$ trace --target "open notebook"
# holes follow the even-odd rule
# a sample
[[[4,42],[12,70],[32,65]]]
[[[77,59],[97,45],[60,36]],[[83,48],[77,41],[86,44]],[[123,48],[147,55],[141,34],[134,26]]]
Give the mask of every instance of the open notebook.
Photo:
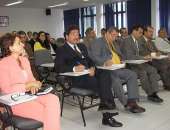
[[[2,96],[0,96],[0,102],[5,104],[11,106],[26,102],[33,100],[37,98],[37,96],[46,94],[50,93],[53,89],[52,87],[43,87],[34,95],[29,92],[23,93],[14,92],[16,93],[7,94]]]
[[[20,93],[16,92],[14,93],[8,94],[1,96],[0,97],[0,102],[5,104],[11,106],[26,102],[36,99],[38,97],[35,95],[31,95],[24,93]]]

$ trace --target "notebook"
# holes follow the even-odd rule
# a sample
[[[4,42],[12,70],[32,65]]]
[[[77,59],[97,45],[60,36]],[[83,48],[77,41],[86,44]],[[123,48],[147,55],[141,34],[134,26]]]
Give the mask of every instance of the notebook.
[[[8,94],[1,96],[0,97],[0,102],[5,104],[11,106],[26,102],[36,99],[38,97],[35,95],[31,95],[24,93],[20,93],[16,92],[14,93]]]

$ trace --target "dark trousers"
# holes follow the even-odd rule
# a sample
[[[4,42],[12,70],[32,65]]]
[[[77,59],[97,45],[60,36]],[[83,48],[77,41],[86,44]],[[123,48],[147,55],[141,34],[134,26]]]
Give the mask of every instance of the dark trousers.
[[[95,76],[83,75],[84,76],[74,77],[72,79],[72,87],[75,87],[87,89],[94,91],[96,93],[100,93],[100,88],[99,90],[98,82]]]
[[[138,76],[139,80],[140,78],[142,88],[143,88],[147,95],[150,95],[154,93],[154,92],[158,92],[159,84],[158,86],[158,81],[160,78],[159,74],[157,72],[156,68],[155,68],[147,63],[143,64],[137,65],[127,65],[127,67],[136,72]]]
[[[71,86],[75,87],[87,89],[89,89],[99,94],[102,103],[109,101],[110,102],[114,102],[114,98],[111,90],[110,79],[110,74],[100,71],[97,71],[97,72],[96,76],[90,77],[92,76],[86,75],[78,77],[74,77],[72,81],[73,81],[73,85]]]
[[[151,66],[152,65],[157,69],[159,74],[160,74],[161,78],[162,82],[163,80],[164,87],[170,88],[170,61],[168,59],[164,59],[162,60],[154,60],[151,62]]]
[[[111,87],[112,82],[111,81],[111,77],[110,73],[106,72],[108,71],[102,70],[97,70],[97,74],[96,76],[98,80],[99,85],[101,93],[100,96],[101,94],[101,99],[104,101],[102,102],[106,101],[111,103],[112,102],[113,104],[114,100],[114,97],[112,91],[112,87],[111,89],[112,85]]]

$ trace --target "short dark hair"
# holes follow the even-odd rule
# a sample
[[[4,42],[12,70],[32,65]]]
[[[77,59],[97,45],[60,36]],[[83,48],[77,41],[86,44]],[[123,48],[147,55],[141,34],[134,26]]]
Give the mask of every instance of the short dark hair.
[[[159,34],[160,32],[165,30],[165,31],[167,30],[163,27],[161,27],[158,31]]]
[[[85,34],[88,35],[91,31],[95,30],[91,27],[90,27],[86,29]]]
[[[79,27],[76,25],[70,25],[67,30],[66,33],[66,35],[69,35],[72,30],[78,30],[79,32]]]
[[[25,35],[27,34],[23,31],[18,31],[17,34],[20,35]]]
[[[33,36],[38,35],[38,33],[37,32],[33,32]]]
[[[38,39],[42,33],[46,34],[45,33],[44,31],[40,31],[38,34]]]
[[[148,28],[154,28],[150,25],[147,25],[143,27],[143,32],[147,32],[148,30]]]
[[[108,27],[107,32],[111,33],[113,31],[119,32],[118,28],[113,26],[109,28]]]
[[[27,34],[31,33],[32,35],[32,31],[28,31]]]
[[[142,28],[143,30],[143,26],[139,24],[135,25],[133,25],[130,31],[132,33],[134,31],[138,31],[139,28]]]
[[[101,31],[101,32],[104,31],[106,32],[108,30],[106,28],[102,28]]]
[[[7,56],[11,54],[11,52],[9,48],[9,47],[13,45],[15,40],[16,36],[15,36],[10,33],[7,33],[1,37],[0,40],[0,44],[2,51],[2,55],[3,57]]]
[[[119,33],[122,34],[124,29],[125,30],[128,28],[123,27],[119,29]]]

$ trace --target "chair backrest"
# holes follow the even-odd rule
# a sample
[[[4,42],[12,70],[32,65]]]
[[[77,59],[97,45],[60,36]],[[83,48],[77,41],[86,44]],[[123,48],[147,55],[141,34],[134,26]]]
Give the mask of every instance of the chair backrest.
[[[41,65],[42,64],[49,63],[53,63],[54,61],[51,54],[49,50],[45,49],[41,50],[38,50],[34,52],[35,64],[37,66]]]

